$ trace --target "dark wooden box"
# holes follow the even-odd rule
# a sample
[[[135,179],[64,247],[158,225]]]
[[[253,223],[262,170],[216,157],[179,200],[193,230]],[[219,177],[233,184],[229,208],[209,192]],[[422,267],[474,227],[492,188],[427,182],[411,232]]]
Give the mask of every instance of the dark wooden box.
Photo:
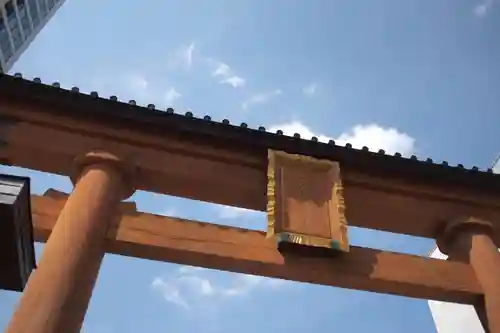
[[[32,221],[30,202],[30,179],[26,177],[21,177],[9,175],[0,175],[0,289],[16,291],[23,291],[29,277],[36,265],[35,258]]]

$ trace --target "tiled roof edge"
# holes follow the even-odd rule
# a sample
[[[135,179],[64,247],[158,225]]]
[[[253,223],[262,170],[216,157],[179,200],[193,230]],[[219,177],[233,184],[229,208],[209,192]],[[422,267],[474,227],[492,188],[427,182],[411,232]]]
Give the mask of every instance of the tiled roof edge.
[[[0,74],[0,91],[13,96],[34,99],[41,103],[57,104],[63,108],[69,107],[73,109],[83,108],[89,103],[94,103],[92,108],[86,108],[88,117],[103,116],[110,120],[151,126],[151,130],[164,128],[178,133],[215,139],[237,145],[244,145],[249,149],[269,148],[321,158],[335,160],[355,168],[409,177],[414,176],[423,181],[445,182],[451,184],[480,187],[500,193],[500,175],[495,175],[490,167],[484,171],[476,167],[466,168],[461,164],[452,167],[445,161],[436,164],[431,158],[421,159],[414,155],[407,158],[398,153],[387,155],[383,149],[373,153],[366,147],[355,149],[348,143],[344,146],[336,145],[332,139],[329,143],[320,142],[316,136],[308,139],[303,138],[297,133],[292,136],[286,136],[280,129],[275,133],[267,132],[264,126],[252,129],[245,123],[233,126],[227,118],[219,122],[214,121],[208,115],[198,119],[190,110],[183,115],[174,113],[174,108],[168,108],[164,111],[156,109],[155,104],[150,104],[145,107],[137,105],[136,101],[120,102],[116,96],[112,96],[107,99],[99,97],[98,92],[82,93],[76,86],[68,90],[61,88],[60,83],[45,84],[38,78],[31,80],[24,79],[21,74],[17,73],[13,75]],[[78,117],[85,116],[84,111],[79,109]]]

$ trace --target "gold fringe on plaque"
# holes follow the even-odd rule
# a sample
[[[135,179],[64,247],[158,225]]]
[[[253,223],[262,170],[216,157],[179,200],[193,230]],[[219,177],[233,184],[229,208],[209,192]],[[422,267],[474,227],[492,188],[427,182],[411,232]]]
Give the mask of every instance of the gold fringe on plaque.
[[[331,248],[345,252],[349,252],[349,242],[347,232],[347,221],[345,217],[345,204],[343,196],[343,188],[340,179],[335,184],[333,190],[333,202],[336,206],[331,208],[336,210],[339,216],[339,230],[334,234],[338,235],[338,239],[326,238],[291,232],[276,232],[276,207],[277,203],[276,192],[276,161],[277,157],[282,157],[291,160],[306,162],[310,163],[327,165],[331,166],[333,162],[316,159],[311,157],[287,153],[278,151],[268,150],[267,189],[267,213],[268,223],[266,237],[276,237],[278,242],[286,242],[310,246]]]
[[[275,174],[275,156],[272,150],[268,150],[268,155],[267,184],[267,214],[268,220],[267,233],[267,237],[273,237],[275,233],[275,218],[276,204],[275,187],[276,183]]]

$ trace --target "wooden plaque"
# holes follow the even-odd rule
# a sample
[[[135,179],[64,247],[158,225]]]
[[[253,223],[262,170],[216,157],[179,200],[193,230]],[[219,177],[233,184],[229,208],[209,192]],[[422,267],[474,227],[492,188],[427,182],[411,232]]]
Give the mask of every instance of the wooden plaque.
[[[339,164],[331,161],[315,159],[310,157],[269,150],[268,155],[268,205],[267,209],[268,217],[268,237],[276,236],[279,242],[286,242],[310,246],[331,248],[345,252],[349,252],[349,244],[347,234],[347,224],[344,213],[345,207],[343,198]]]

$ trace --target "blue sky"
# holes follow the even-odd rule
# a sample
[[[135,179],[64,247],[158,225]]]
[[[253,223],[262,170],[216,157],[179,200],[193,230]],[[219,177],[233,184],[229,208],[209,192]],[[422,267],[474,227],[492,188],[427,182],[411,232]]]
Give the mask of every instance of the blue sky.
[[[376,1],[292,0],[132,1],[68,0],[17,63],[12,72],[22,72],[27,78],[40,77],[45,82],[59,81],[63,87],[79,86],[85,92],[96,90],[103,96],[117,95],[122,100],[136,99],[141,104],[153,103],[161,108],[173,105],[178,112],[190,110],[200,117],[208,113],[213,118],[283,129],[288,133],[299,132],[306,136],[314,135],[388,151],[487,168],[499,152],[500,87],[500,2],[493,0],[380,0]],[[436,332],[426,301],[253,277],[122,257],[107,254],[84,325],[84,333],[175,332],[294,332],[334,330],[356,332]],[[264,214],[140,192],[134,196],[140,210],[262,230],[266,223]],[[353,228],[350,235],[354,244],[425,255],[432,247],[432,241]],[[70,192],[72,186],[67,178],[2,166],[0,171],[32,176],[34,192],[41,193],[50,186]],[[16,293],[0,292],[0,329],[5,327],[19,297]],[[38,255],[44,246],[37,245]]]

